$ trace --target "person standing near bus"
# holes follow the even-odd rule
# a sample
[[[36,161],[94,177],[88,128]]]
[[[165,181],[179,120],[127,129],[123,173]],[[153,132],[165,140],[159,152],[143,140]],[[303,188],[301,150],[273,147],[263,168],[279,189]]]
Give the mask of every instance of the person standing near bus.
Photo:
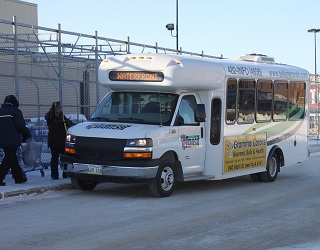
[[[0,109],[0,146],[4,152],[4,157],[1,164],[0,171],[0,186],[4,186],[7,184],[3,180],[11,167],[12,175],[16,184],[25,183],[27,179],[20,166],[17,157],[17,150],[20,145],[21,147],[21,142],[25,142],[31,135],[29,130],[26,126],[23,115],[19,108],[19,103],[14,95],[7,95]]]
[[[49,130],[48,135],[48,146],[51,151],[51,164],[50,162],[51,170],[51,179],[55,180],[59,179],[59,174],[58,167],[60,154],[61,155],[65,153],[65,145],[66,133],[68,128],[74,125],[72,121],[64,116],[60,102],[54,102],[51,107],[49,111],[46,113],[45,118]],[[67,178],[66,177],[63,173],[63,178]]]

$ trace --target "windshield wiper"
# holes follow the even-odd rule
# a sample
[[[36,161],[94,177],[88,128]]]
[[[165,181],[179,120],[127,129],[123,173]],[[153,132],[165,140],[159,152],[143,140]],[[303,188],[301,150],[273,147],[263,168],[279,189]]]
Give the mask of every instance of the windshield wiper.
[[[90,120],[99,120],[110,121],[110,119],[109,118],[97,117],[93,117],[95,118],[90,118]]]
[[[118,118],[119,121],[123,121],[136,122],[144,122],[145,120],[146,119],[142,119],[129,117],[127,118]]]

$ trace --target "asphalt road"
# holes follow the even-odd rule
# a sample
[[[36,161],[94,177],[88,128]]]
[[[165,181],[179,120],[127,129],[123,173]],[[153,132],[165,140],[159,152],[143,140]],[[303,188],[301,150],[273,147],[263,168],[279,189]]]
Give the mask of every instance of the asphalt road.
[[[149,193],[148,187],[144,185],[103,184],[90,192],[75,190],[56,191],[36,196],[17,197],[0,201],[0,249],[134,249],[246,249],[320,249],[320,156],[312,156],[307,162],[283,169],[274,183],[262,183],[252,182],[248,176],[221,181],[199,181],[179,184],[173,195],[167,198],[154,198]]]

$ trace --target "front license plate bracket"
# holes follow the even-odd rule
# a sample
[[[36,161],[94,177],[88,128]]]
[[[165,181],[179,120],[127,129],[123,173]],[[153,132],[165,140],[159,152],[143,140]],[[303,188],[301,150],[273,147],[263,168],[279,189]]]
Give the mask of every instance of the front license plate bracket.
[[[91,174],[102,175],[102,166],[89,165],[88,168],[87,172],[89,173],[87,174]]]

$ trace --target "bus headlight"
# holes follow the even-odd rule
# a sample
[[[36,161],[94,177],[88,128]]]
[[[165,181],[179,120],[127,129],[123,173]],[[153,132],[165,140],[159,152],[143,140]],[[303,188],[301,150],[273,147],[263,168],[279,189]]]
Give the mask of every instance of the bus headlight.
[[[128,139],[126,145],[124,149],[124,156],[123,154],[124,159],[151,159],[152,157],[153,143],[151,138],[138,138],[136,139]]]
[[[75,148],[76,136],[69,134],[67,134],[65,144],[65,152],[68,154],[76,154]]]
[[[67,134],[66,137],[66,142],[75,143],[76,137],[76,136],[69,134]]]
[[[152,147],[152,139],[148,138],[140,138],[138,139],[128,139],[126,145],[126,147]]]

